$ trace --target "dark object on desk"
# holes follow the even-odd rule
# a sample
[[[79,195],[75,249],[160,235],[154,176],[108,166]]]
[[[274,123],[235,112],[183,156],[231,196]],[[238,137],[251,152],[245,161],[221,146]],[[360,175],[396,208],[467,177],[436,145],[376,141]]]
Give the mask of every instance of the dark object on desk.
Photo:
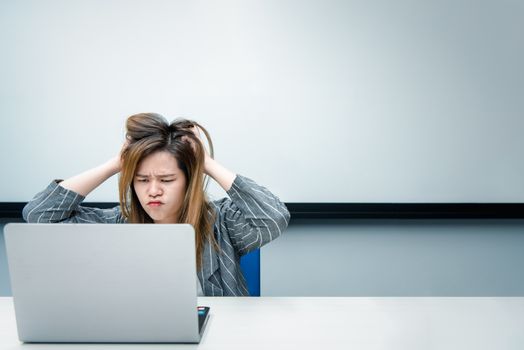
[[[203,331],[204,326],[207,321],[210,308],[205,306],[199,306],[198,309],[198,317],[199,333],[202,334],[202,329]]]

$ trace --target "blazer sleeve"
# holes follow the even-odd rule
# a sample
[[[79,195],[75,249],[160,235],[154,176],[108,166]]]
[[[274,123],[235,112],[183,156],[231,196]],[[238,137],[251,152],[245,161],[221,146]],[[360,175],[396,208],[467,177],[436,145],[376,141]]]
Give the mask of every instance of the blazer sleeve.
[[[55,180],[49,184],[46,188],[35,196],[23,209],[23,219],[29,223],[56,223],[60,222],[77,223],[119,223],[123,222],[123,218],[121,214],[119,206],[107,209],[94,208],[82,206],[81,203],[85,197],[71,190],[66,189],[58,184],[60,180]]]
[[[286,206],[277,197],[264,187],[259,185],[252,180],[243,176],[237,175],[231,187],[227,192],[229,199],[225,198],[215,203],[218,208],[218,216],[217,220],[220,226],[220,231],[227,233],[233,246],[239,255],[243,255],[264,245],[280,236],[288,225],[290,217],[290,214]]]

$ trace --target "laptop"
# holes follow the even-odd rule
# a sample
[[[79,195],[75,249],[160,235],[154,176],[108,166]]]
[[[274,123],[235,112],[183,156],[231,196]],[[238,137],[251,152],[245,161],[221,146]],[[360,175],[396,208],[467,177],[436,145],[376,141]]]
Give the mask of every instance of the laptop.
[[[33,224],[11,223],[4,227],[6,248],[19,338],[22,342],[151,343],[199,343],[208,319],[209,308],[197,308],[197,287],[195,237],[193,226],[185,224]]]

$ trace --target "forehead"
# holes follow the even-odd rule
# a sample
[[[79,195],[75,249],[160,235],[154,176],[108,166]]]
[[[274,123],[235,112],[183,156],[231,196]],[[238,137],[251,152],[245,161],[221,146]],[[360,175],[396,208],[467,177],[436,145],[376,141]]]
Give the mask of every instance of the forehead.
[[[137,167],[137,173],[142,174],[149,174],[176,173],[180,170],[176,158],[170,153],[166,151],[158,151],[149,155],[140,161]]]

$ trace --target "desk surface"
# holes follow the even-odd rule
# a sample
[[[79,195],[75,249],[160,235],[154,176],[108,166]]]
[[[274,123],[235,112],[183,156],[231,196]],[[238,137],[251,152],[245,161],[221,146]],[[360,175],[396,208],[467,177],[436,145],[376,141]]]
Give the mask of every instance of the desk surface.
[[[211,306],[211,317],[200,345],[146,344],[23,344],[18,341],[12,298],[2,297],[0,301],[0,350],[21,349],[58,349],[62,350],[77,349],[173,349],[177,348],[220,349],[316,349],[320,347],[328,349],[461,349],[524,349],[524,297],[496,298],[388,297],[383,298],[367,297],[329,297],[305,298],[301,297],[281,298],[270,297],[252,298],[199,298],[199,304]]]

